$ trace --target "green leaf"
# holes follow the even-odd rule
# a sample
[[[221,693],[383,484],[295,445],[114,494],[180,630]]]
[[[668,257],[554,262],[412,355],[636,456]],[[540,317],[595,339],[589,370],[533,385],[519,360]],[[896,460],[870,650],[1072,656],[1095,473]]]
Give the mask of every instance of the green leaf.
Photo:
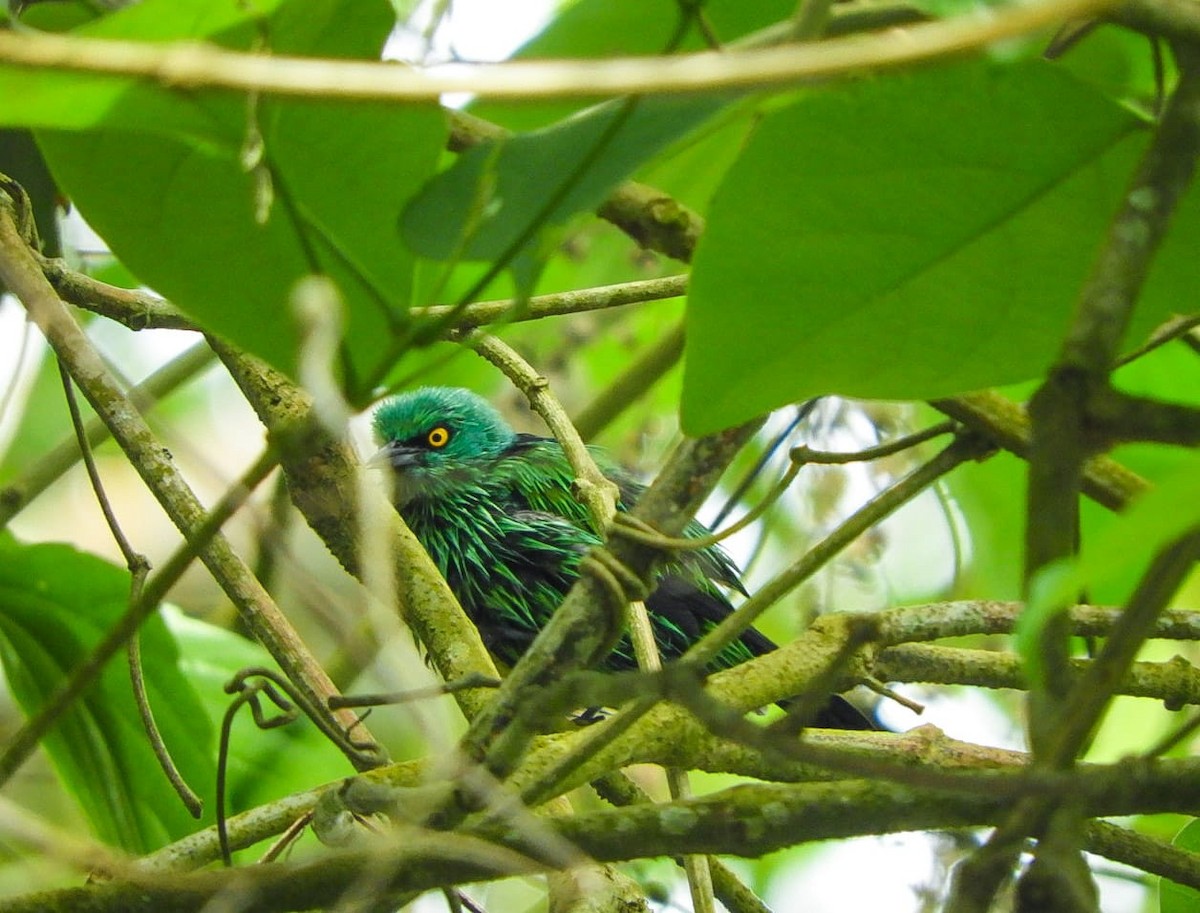
[[[230,149],[237,149],[244,126],[244,104],[234,94],[206,92],[183,92],[133,77],[4,66],[0,66],[0,124],[39,128],[80,129],[103,127],[216,142]],[[276,10],[283,0],[264,0],[250,8],[236,0],[146,0],[80,26],[75,33],[88,36],[139,41],[206,40],[228,48],[250,49],[263,18]]]
[[[1152,488],[1115,519],[1110,526],[1083,544],[1079,559],[1079,571],[1085,586],[1099,585],[1128,569],[1147,565],[1151,558],[1167,546],[1200,525],[1200,454],[1189,452],[1181,455],[1175,466]]]
[[[1073,560],[1062,559],[1043,566],[1030,580],[1028,600],[1014,627],[1014,648],[1021,660],[1026,682],[1032,690],[1044,688],[1047,678],[1039,643],[1047,626],[1064,611],[1066,606],[1074,603],[1080,590],[1077,566]]]
[[[209,93],[158,92],[125,94],[116,114],[101,119],[102,128],[87,132],[43,131],[38,137],[54,172],[86,218],[137,277],[190,313],[200,324],[289,372],[294,372],[299,335],[289,300],[298,279],[323,272],[337,282],[346,310],[345,370],[351,399],[359,399],[395,357],[391,347],[412,300],[414,257],[401,241],[393,223],[402,206],[431,173],[445,141],[446,123],[436,107],[262,99],[253,112],[263,137],[261,166],[248,173],[241,162],[247,119],[247,101],[213,95],[225,104],[208,105]],[[352,0],[287,0],[263,27],[278,52],[376,58],[394,21],[387,3]],[[183,123],[202,111],[206,135],[193,127],[168,135],[127,133],[134,123],[152,125],[164,105]],[[255,214],[263,199],[271,203],[264,223]],[[137,9],[175,4],[149,0]],[[207,3],[189,0],[197,16]]]
[[[726,96],[700,96],[688,98],[642,98],[632,109],[623,103],[605,103],[547,128],[480,145],[461,155],[450,169],[435,176],[405,210],[400,224],[406,241],[421,255],[440,260],[458,259],[491,260],[518,252],[536,255],[545,233],[564,224],[574,214],[596,207],[614,186],[632,174],[637,167],[708,120],[729,102]]]
[[[29,196],[43,251],[47,256],[58,256],[61,252],[56,210],[58,191],[30,132],[25,130],[0,129],[0,172],[18,182]]]
[[[1021,460],[1005,451],[981,462],[971,462],[957,468],[946,480],[946,487],[969,532],[969,562],[956,580],[954,594],[955,598],[983,598],[1016,600],[1021,598],[1022,584],[1020,573],[1024,499],[1018,494],[1023,488],[1028,466]]]
[[[0,536],[0,659],[11,690],[27,716],[38,712],[128,607],[129,574],[108,563],[64,545],[21,545],[9,536]],[[66,788],[79,802],[99,839],[141,854],[193,831],[196,826],[163,776],[142,729],[123,657],[109,662],[99,679],[62,717],[43,743]],[[165,741],[186,780],[201,793],[214,782],[213,729],[187,677],[180,671],[178,649],[159,618],[151,618],[142,629],[143,666],[151,705]]]
[[[1059,63],[1079,79],[1093,84],[1114,97],[1139,105],[1142,110],[1153,110],[1162,85],[1174,86],[1176,74],[1172,55],[1155,55],[1153,39],[1113,24],[1096,24],[1093,20],[1094,29],[1062,56]]]
[[[227,786],[227,808],[237,812],[349,774],[349,766],[344,756],[308,721],[302,718],[287,726],[262,731],[255,726],[248,708],[243,707],[235,718],[231,734]],[[183,656],[179,665],[203,703],[203,711],[217,728],[232,699],[223,688],[239,670],[251,667],[278,668],[264,648],[229,631],[188,616],[165,605],[162,618],[179,643]]]
[[[98,15],[96,4],[87,0],[43,0],[43,2],[28,2],[19,9],[19,15],[13,17],[19,20],[22,26],[43,31],[57,32],[64,31],[96,19]],[[0,12],[0,22],[9,14],[8,6],[18,6],[18,4],[5,4],[4,10]]]
[[[592,59],[616,56],[660,54],[669,52],[668,45],[678,30],[682,5],[666,3],[647,3],[642,0],[581,0],[567,5],[556,14],[543,31],[526,43],[513,55],[513,59]],[[706,23],[723,45],[791,16],[796,8],[793,0],[760,0],[751,4],[738,0],[708,0],[703,7]],[[564,118],[581,106],[577,102],[545,102],[532,101],[508,102],[484,100],[471,105],[471,112],[513,130],[531,130]],[[676,49],[680,52],[707,50],[710,46],[693,23]]]
[[[708,227],[697,252],[689,304],[683,418],[688,433],[699,434],[728,426],[794,400],[830,393],[882,399],[922,399],[1023,380],[1041,372],[1055,355],[1078,290],[1145,141],[1135,115],[1048,63],[1031,61],[1007,65],[971,60],[813,93],[764,120],[713,200]],[[1194,258],[1163,250],[1131,332],[1139,333],[1169,311],[1198,277]],[[1186,239],[1194,217],[1182,213],[1175,234]]]
[[[1193,913],[1200,908],[1200,892],[1194,888],[1176,883],[1165,878],[1159,878],[1159,913]],[[1171,842],[1175,847],[1195,853],[1200,851],[1200,821],[1193,820],[1182,829]]]

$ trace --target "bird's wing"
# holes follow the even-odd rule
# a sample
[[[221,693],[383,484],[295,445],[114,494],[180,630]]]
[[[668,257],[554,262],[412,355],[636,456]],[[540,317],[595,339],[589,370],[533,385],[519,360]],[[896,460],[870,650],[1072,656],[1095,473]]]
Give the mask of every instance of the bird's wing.
[[[718,545],[694,550],[681,550],[676,553],[676,561],[690,572],[699,574],[744,596],[748,594],[745,589],[736,566],[725,550]],[[621,510],[628,510],[635,504],[647,487],[625,472],[620,472],[610,477],[617,483],[621,496]],[[698,520],[693,520],[684,529],[682,538],[701,538],[710,534],[710,529]]]
[[[495,461],[491,483],[502,488],[513,512],[528,511],[565,519],[577,527],[594,535],[587,509],[572,493],[573,472],[559,444],[553,439],[530,434],[517,434],[508,449]]]
[[[515,507],[556,514],[587,530],[591,530],[590,519],[585,508],[570,491],[574,474],[558,442],[553,439],[530,434],[518,434],[509,449],[497,462],[497,474],[506,479]],[[698,575],[747,596],[736,566],[725,551],[717,545],[703,549],[678,551],[672,564],[678,564],[685,576]],[[607,453],[599,448],[589,448],[601,471],[618,486],[618,510],[629,511],[647,488],[630,473],[614,463]],[[708,528],[698,521],[692,521],[683,532],[684,538],[699,538],[709,534]]]

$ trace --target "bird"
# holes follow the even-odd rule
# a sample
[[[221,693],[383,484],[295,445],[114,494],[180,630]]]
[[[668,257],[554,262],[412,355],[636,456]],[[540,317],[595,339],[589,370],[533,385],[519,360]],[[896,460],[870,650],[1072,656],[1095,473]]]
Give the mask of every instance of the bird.
[[[580,563],[590,549],[602,543],[584,506],[572,492],[573,471],[561,446],[554,438],[516,432],[486,399],[464,388],[426,385],[383,400],[372,414],[373,432],[380,449],[369,463],[390,469],[393,504],[439,570],[495,658],[511,668],[530,645],[581,573]],[[645,604],[662,660],[676,659],[734,610],[727,593],[747,595],[735,563],[718,545],[680,551],[658,568]],[[707,671],[717,672],[776,649],[774,642],[751,627],[714,658]],[[600,447],[588,447],[599,469],[618,486],[618,511],[628,511],[646,487]],[[873,729],[875,724],[840,695],[832,695],[811,721],[820,728]],[[617,672],[638,668],[627,632],[603,662],[603,668]],[[696,539],[710,532],[702,523],[692,520],[682,535]]]

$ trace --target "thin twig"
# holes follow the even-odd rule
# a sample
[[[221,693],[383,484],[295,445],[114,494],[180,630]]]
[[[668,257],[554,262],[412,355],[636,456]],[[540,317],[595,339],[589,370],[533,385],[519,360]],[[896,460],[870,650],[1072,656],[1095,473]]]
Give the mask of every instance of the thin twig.
[[[328,702],[329,709],[372,707],[397,704],[420,700],[426,700],[468,689],[481,688],[498,688],[502,680],[494,677],[475,673],[453,681],[427,687],[397,692],[379,693],[356,695],[339,695],[331,697]]]
[[[616,512],[619,490],[601,471],[558,400],[550,390],[548,381],[542,376],[512,348],[495,336],[474,332],[462,335],[461,341],[497,367],[524,393],[533,409],[544,419],[561,446],[575,476],[573,487],[578,498],[588,510],[595,530],[600,534],[607,530]]]
[[[1032,435],[1029,419],[1021,406],[993,390],[930,401],[932,406],[967,427],[986,436],[998,446],[1025,460],[1029,460]],[[1141,477],[1107,455],[1097,455],[1085,461],[1082,471],[1081,492],[1112,511],[1122,510],[1135,498],[1149,490],[1149,484]]]
[[[964,437],[956,440],[935,457],[889,488],[878,494],[841,524],[797,562],[770,581],[689,649],[683,660],[700,666],[705,665],[756,621],[763,611],[812,575],[865,531],[878,523],[962,463],[982,458],[988,452],[977,437]]]
[[[146,556],[133,548],[121,527],[106,493],[90,447],[72,380],[65,367],[60,361],[59,370],[65,398],[80,454],[93,491],[109,529],[122,554],[131,576],[128,603],[130,612],[139,603],[151,565]],[[157,725],[147,692],[141,660],[139,632],[134,631],[127,642],[127,655],[132,691],[143,727],[161,769],[181,801],[193,817],[198,819],[202,813],[202,801],[185,780],[174,761]]]
[[[625,523],[622,528],[622,534],[651,546],[675,550],[700,550],[716,545],[749,526],[774,504],[792,483],[802,468],[808,464],[831,465],[844,465],[854,462],[875,460],[909,449],[938,436],[953,432],[955,426],[947,421],[926,429],[874,447],[852,452],[833,452],[817,451],[805,445],[794,448],[790,454],[791,465],[781,478],[759,502],[738,520],[726,527],[709,535],[693,538],[665,537],[631,523]]]

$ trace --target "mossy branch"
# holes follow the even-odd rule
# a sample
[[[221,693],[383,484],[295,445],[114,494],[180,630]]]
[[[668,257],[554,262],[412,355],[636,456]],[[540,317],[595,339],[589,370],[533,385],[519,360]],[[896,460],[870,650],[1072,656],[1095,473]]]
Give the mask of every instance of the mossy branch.
[[[986,826],[1003,820],[1011,804],[1006,795],[930,791],[870,781],[853,780],[831,783],[741,785],[697,799],[603,810],[549,822],[557,834],[600,862],[611,862],[683,853],[756,856],[787,846],[864,834]],[[446,835],[425,832],[418,841],[409,836],[365,850],[333,853],[314,862],[284,863],[224,871],[172,875],[169,879],[149,875],[140,883],[103,884],[42,893],[0,903],[0,913],[44,913],[58,909],[97,913],[156,911],[194,913],[222,891],[241,897],[246,913],[275,913],[334,905],[365,876],[375,878],[382,898],[438,887],[558,868],[545,858],[546,847],[520,828],[493,822],[468,834]],[[1072,791],[1089,817],[1146,812],[1189,812],[1200,800],[1200,762],[1190,759],[1077,770]],[[1174,876],[1200,884],[1200,868],[1181,866],[1173,869]],[[1018,782],[1024,773],[1015,770],[1009,776]]]

